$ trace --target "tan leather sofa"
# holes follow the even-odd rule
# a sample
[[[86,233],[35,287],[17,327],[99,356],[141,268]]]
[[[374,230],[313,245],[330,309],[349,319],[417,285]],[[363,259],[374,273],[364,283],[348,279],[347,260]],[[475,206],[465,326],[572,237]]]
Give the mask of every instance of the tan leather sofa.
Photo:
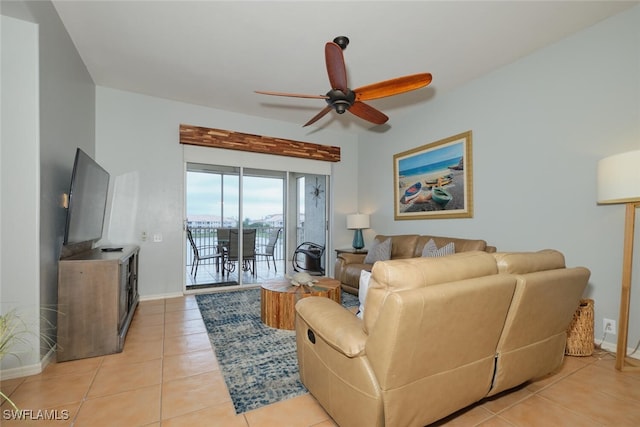
[[[492,246],[488,246],[486,240],[465,239],[437,236],[410,234],[405,235],[377,235],[374,239],[373,244],[383,242],[388,238],[392,238],[391,255],[390,260],[421,257],[424,246],[432,238],[439,248],[451,242],[454,243],[456,253],[470,251],[478,251],[495,252],[496,248]],[[366,254],[342,253],[337,255],[334,271],[334,278],[340,281],[344,290],[358,296],[360,273],[363,270],[371,271],[373,264],[364,264]]]
[[[319,297],[303,298],[296,305],[296,338],[301,381],[340,427],[424,426],[482,399],[552,372],[562,364],[567,328],[589,279],[590,271],[583,267],[565,268],[564,255],[552,249],[533,253],[489,253],[481,251],[465,252],[439,258],[414,258],[377,262],[373,268],[363,320],[330,299]]]

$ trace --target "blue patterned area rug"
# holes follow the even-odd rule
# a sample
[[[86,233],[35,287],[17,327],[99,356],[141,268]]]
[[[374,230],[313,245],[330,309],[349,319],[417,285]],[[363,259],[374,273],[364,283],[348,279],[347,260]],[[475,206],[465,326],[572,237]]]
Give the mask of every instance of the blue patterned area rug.
[[[196,299],[228,388],[237,414],[242,413],[273,403],[301,395],[307,392],[300,380],[296,352],[295,332],[276,329],[266,326],[260,321],[260,289],[253,289],[196,295]],[[355,296],[342,292],[342,302],[345,307],[353,307],[358,305],[358,300]]]

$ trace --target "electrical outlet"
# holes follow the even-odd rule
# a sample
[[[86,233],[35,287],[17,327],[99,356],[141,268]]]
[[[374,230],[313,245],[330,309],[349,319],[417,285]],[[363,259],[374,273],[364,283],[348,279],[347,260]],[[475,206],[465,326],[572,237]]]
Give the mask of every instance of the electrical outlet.
[[[611,319],[604,318],[603,321],[603,332],[606,333],[616,335],[617,333],[616,325],[616,321]]]

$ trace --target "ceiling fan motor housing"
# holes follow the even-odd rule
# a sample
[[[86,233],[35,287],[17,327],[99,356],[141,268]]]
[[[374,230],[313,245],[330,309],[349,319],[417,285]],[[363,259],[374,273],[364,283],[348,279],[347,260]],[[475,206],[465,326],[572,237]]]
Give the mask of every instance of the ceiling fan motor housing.
[[[325,100],[329,105],[333,107],[338,114],[342,114],[352,106],[355,101],[356,94],[348,88],[346,93],[337,89],[333,89],[327,93],[328,99]]]

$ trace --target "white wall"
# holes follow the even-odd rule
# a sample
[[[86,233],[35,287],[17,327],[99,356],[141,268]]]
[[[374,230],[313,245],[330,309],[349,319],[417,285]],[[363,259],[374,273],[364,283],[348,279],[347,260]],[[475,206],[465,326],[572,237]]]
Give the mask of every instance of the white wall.
[[[364,239],[370,242],[375,234],[419,233],[484,239],[504,251],[525,251],[554,248],[564,252],[568,266],[585,265],[593,272],[586,295],[595,300],[597,342],[602,338],[602,317],[618,320],[624,206],[596,206],[596,161],[611,154],[640,148],[640,6],[623,13],[481,78],[452,93],[438,95],[421,111],[401,122],[397,120],[388,134],[370,133],[362,136],[359,154],[360,211],[371,214],[372,229],[367,231]],[[473,132],[474,215],[472,219],[448,219],[393,221],[392,155],[468,130]],[[640,337],[640,292],[636,292],[632,304],[629,343],[634,346]],[[634,289],[640,290],[640,265],[635,265]],[[616,337],[608,334],[606,341],[614,344]],[[432,84],[437,93],[437,74]]]
[[[73,162],[76,148],[80,147],[90,155],[94,155],[95,139],[95,86],[75,47],[52,5],[48,2],[28,2],[27,6],[38,23],[40,46],[39,50],[40,66],[39,80],[40,140],[40,243],[39,247],[40,265],[41,334],[56,335],[52,325],[56,324],[58,264],[62,246],[67,212],[62,203],[62,194],[69,192]],[[43,356],[50,346],[43,343]]]
[[[333,164],[333,177],[338,184],[333,193],[334,219],[338,227],[334,240],[341,245],[348,245],[349,232],[339,225],[345,221],[344,215],[357,210],[357,200],[350,195],[356,194],[356,164],[357,136],[326,131],[316,132],[303,129],[298,125],[273,121],[105,88],[98,87],[96,93],[96,160],[111,173],[113,183],[125,181],[138,186],[128,193],[131,221],[136,225],[123,234],[122,223],[108,221],[107,237],[127,238],[128,242],[116,241],[110,243],[135,243],[141,245],[140,264],[140,294],[144,298],[174,295],[182,293],[184,282],[183,234],[184,176],[183,147],[179,142],[179,127],[181,123],[291,139],[341,147],[341,162]],[[142,230],[149,235],[162,234],[163,242],[140,241]],[[118,218],[127,206],[118,202]],[[247,153],[237,152],[238,165]],[[114,200],[121,200],[117,193]]]
[[[5,314],[14,309],[24,322],[28,333],[21,336],[25,342],[11,347],[9,351],[21,358],[8,357],[1,359],[1,370],[18,369],[22,365],[30,366],[39,362],[39,241],[39,152],[38,75],[38,26],[31,23],[0,15],[2,61],[1,68],[1,119],[0,172],[0,313]]]
[[[3,378],[35,373],[41,370],[44,356],[50,355],[51,340],[42,337],[55,335],[57,296],[57,266],[63,239],[66,211],[61,205],[61,193],[68,192],[75,149],[78,145],[90,154],[94,153],[94,114],[95,103],[93,82],[51,3],[43,1],[14,1],[0,3],[3,22],[13,23],[2,27],[2,171],[4,178],[2,192],[2,213],[3,229],[8,231],[2,235],[2,291],[0,297],[4,307],[9,306],[32,313],[29,319],[33,342],[28,345],[20,361],[11,359],[11,369],[3,369]]]

